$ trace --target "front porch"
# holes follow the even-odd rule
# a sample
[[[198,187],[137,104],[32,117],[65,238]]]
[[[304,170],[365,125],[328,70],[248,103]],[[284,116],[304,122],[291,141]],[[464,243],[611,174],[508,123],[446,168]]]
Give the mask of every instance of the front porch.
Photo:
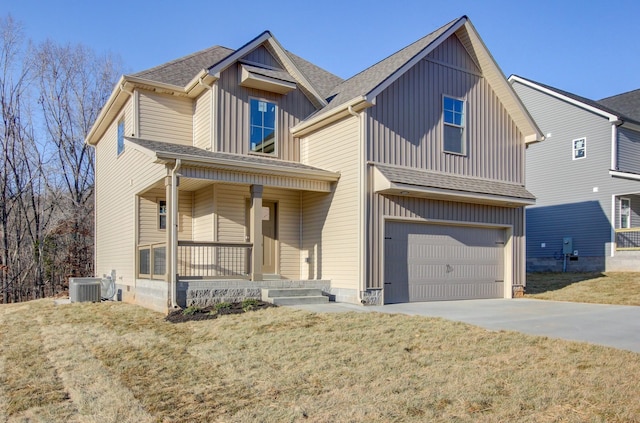
[[[611,256],[606,259],[606,269],[609,271],[640,271],[640,195],[634,194],[617,195],[614,199],[615,204],[614,229],[613,250]]]

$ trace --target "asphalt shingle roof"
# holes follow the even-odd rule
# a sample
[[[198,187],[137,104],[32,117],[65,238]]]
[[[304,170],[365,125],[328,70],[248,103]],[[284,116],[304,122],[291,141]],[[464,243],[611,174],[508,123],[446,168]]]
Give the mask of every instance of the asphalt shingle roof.
[[[359,96],[366,95],[392,75],[400,68],[425,49],[441,35],[458,22],[463,17],[454,20],[406,47],[361,72],[345,81],[333,89],[330,94],[331,101],[319,113],[327,111]]]
[[[609,107],[615,110],[619,110],[623,114],[639,122],[640,122],[640,89],[631,91],[599,100],[598,103],[606,107]]]
[[[443,189],[467,193],[476,193],[509,197],[523,199],[535,200],[535,196],[525,189],[523,185],[466,177],[458,176],[450,174],[407,168],[382,165],[383,164],[375,164],[375,166],[390,182],[416,186],[421,187]]]

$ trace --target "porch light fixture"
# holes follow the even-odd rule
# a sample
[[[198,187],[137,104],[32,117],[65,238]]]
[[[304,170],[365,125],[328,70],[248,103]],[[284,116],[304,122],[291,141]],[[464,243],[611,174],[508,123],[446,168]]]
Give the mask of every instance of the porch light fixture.
[[[409,193],[409,191],[401,191],[400,194],[403,195],[408,195]]]

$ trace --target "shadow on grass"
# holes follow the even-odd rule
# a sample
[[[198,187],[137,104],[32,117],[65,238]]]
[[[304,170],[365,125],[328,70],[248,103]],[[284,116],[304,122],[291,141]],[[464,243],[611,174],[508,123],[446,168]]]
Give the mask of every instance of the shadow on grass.
[[[528,273],[527,275],[526,294],[537,294],[559,290],[568,286],[585,281],[602,277],[606,277],[606,275],[600,272],[570,273],[553,273],[550,272],[546,273]]]

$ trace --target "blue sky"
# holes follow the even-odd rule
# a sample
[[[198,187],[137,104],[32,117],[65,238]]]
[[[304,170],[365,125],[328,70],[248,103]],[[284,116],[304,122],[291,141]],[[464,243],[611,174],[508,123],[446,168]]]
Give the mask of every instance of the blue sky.
[[[630,0],[603,2],[565,0],[509,1],[496,0],[456,1],[409,0],[384,2],[376,0],[278,1],[156,1],[116,0],[105,1],[39,0],[4,0],[0,6],[0,15],[5,16],[9,13],[22,24],[26,36],[36,42],[49,38],[60,43],[83,43],[99,53],[112,52],[122,57],[126,73],[139,71],[214,45],[237,48],[268,28],[286,49],[344,78],[351,76],[462,14],[469,17],[506,76],[516,74],[596,100],[605,97],[640,88],[640,40],[636,18],[640,13],[640,2]]]

